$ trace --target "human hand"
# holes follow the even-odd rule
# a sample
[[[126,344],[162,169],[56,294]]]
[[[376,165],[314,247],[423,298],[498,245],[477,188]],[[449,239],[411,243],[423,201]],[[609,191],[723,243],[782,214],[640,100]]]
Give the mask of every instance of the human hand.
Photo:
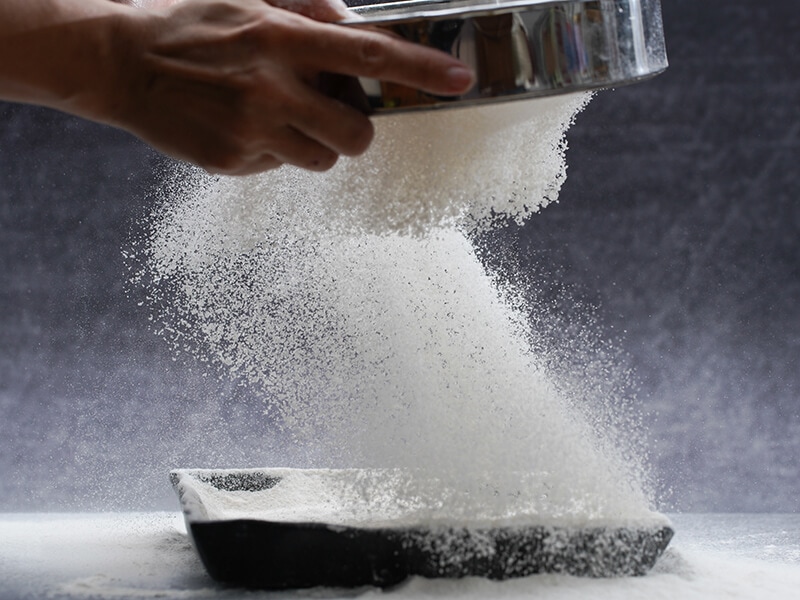
[[[256,0],[184,0],[159,9],[136,12],[135,17],[122,22],[116,77],[106,89],[111,98],[105,120],[128,130],[167,154],[192,162],[214,173],[245,174],[271,169],[286,163],[313,170],[328,170],[341,155],[357,155],[365,151],[374,135],[371,123],[363,113],[318,91],[317,82],[323,72],[368,77],[407,85],[440,95],[453,95],[465,92],[472,84],[472,73],[462,64],[448,55],[373,31],[320,22],[346,17],[341,5],[328,0],[276,1],[315,16],[317,20]]]
[[[352,16],[343,0],[264,0],[270,5],[297,13],[319,21],[328,22],[334,22]],[[115,0],[120,2],[141,8],[151,9],[156,8],[163,8],[174,5],[185,0]]]

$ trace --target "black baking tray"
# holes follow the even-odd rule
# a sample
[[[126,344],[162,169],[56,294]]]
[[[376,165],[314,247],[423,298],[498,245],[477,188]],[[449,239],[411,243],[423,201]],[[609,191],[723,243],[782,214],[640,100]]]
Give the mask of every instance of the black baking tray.
[[[502,580],[542,573],[556,573],[593,577],[637,576],[646,574],[666,548],[674,533],[667,520],[656,514],[651,524],[637,520],[636,524],[563,526],[542,524],[503,526],[473,526],[436,525],[367,527],[315,522],[289,522],[242,517],[237,511],[235,518],[210,517],[204,493],[264,494],[282,482],[288,469],[243,469],[239,470],[178,470],[171,473],[172,483],[180,498],[189,534],[208,573],[219,582],[242,587],[275,590],[322,586],[351,588],[365,586],[390,587],[412,576],[435,578],[458,578],[473,576]]]

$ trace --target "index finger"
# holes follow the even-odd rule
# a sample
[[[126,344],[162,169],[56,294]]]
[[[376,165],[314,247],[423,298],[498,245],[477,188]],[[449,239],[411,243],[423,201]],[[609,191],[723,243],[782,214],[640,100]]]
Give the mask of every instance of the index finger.
[[[438,95],[457,95],[468,91],[474,83],[474,74],[468,66],[446,53],[394,37],[387,33],[357,25],[317,24],[323,31],[319,31],[294,56],[295,60],[316,69],[358,77],[366,77],[404,85]]]

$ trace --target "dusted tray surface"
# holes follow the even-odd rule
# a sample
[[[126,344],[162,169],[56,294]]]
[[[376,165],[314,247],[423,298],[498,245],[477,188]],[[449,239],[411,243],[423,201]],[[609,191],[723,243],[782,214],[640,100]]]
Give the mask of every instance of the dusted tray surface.
[[[373,527],[321,522],[277,521],[242,517],[242,511],[232,513],[235,518],[227,519],[211,514],[204,504],[204,494],[236,494],[238,498],[252,494],[267,494],[282,481],[281,470],[250,470],[235,471],[174,471],[172,476],[194,544],[209,574],[218,581],[251,588],[280,589],[326,586],[334,587],[391,586],[413,575],[431,578],[456,578],[475,576],[501,580],[541,573],[558,573],[595,577],[642,575],[650,569],[669,543],[673,532],[665,520],[656,520],[651,524],[615,526],[607,524],[576,527],[542,524],[501,526],[407,525]]]

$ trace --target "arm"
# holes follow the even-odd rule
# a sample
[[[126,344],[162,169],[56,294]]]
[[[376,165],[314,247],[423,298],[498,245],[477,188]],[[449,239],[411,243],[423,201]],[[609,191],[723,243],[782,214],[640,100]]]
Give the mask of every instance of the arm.
[[[321,72],[372,77],[414,86],[436,94],[458,94],[472,85],[472,74],[452,57],[375,32],[326,23],[255,0],[189,0],[175,3],[161,0],[162,6],[146,10],[105,0],[0,0],[0,98],[40,104],[127,129],[163,152],[216,172],[239,174],[256,172],[288,163],[321,171],[333,165],[339,155],[357,155],[366,149],[372,137],[372,124],[362,113],[317,91],[316,81]],[[330,21],[341,15],[341,8],[317,1],[305,3],[305,13]]]
[[[1,0],[0,5],[0,97],[10,100],[36,103],[81,114],[94,112],[98,107],[88,106],[88,97],[97,86],[92,80],[110,67],[109,61],[112,45],[112,29],[125,13],[134,9],[102,0],[63,2],[56,0]]]

